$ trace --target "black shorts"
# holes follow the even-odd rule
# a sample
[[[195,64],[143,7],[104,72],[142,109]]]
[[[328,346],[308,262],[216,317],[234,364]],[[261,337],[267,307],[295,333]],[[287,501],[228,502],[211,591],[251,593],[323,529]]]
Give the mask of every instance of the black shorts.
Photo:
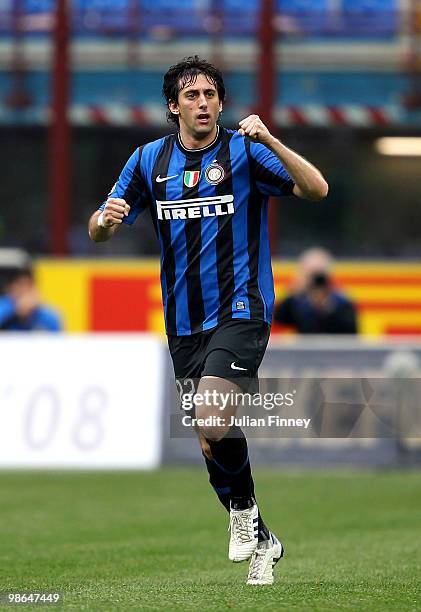
[[[270,326],[265,322],[254,320],[234,319],[223,323],[210,330],[187,336],[168,336],[168,342],[176,379],[180,380],[191,379],[199,379],[204,376],[214,376],[230,380],[236,384],[245,392],[253,393],[258,392],[258,379],[257,374],[268,343],[270,332]]]

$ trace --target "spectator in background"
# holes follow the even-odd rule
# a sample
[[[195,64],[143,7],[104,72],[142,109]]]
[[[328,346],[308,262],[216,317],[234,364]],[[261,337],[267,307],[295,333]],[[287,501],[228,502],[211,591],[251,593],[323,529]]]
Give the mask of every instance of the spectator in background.
[[[306,251],[300,256],[297,276],[293,288],[293,292],[277,305],[274,312],[274,320],[281,325],[291,327],[301,334],[357,334],[356,310],[350,299],[334,289],[331,274],[333,260],[328,252],[319,248],[314,248]]]
[[[2,294],[0,296],[0,331],[59,331],[63,328],[59,315],[52,309],[41,304],[30,265],[23,267],[10,268],[3,272]]]

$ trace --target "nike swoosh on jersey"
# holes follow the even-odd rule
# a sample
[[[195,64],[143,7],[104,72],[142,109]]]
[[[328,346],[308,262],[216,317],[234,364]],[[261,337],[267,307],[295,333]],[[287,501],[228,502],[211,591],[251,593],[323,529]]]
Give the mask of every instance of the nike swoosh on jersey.
[[[156,182],[160,183],[163,182],[167,181],[174,178],[178,177],[180,175],[176,174],[178,175],[174,175],[165,177],[160,177],[160,175],[159,174],[156,178]]]
[[[235,365],[235,362],[232,362],[231,365],[231,369],[236,370],[240,370],[247,371],[247,369],[245,368],[239,367]]]

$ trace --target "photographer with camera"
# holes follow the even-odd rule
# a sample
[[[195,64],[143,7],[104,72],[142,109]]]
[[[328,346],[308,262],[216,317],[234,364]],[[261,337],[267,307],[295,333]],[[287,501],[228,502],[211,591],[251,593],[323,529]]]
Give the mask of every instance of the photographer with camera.
[[[334,289],[331,276],[332,258],[328,252],[322,249],[315,248],[304,252],[300,257],[297,277],[294,284],[293,292],[275,307],[274,318],[278,324],[292,328],[301,334],[357,334],[356,310],[354,304],[346,296]]]

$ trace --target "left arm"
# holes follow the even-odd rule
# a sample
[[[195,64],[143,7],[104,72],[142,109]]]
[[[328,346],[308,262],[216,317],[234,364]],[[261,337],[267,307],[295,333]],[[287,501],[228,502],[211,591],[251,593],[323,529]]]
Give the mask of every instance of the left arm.
[[[239,123],[240,126],[239,133],[247,136],[251,139],[264,145],[277,157],[294,182],[295,183],[293,193],[297,196],[309,200],[320,200],[326,197],[328,193],[328,185],[321,173],[318,169],[305,159],[283,144],[271,134],[258,115],[250,115]]]

